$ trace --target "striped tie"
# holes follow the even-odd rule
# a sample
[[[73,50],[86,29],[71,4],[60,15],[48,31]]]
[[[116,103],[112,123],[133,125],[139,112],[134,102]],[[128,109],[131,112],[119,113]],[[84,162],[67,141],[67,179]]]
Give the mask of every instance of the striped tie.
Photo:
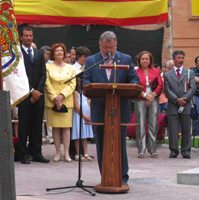
[[[106,72],[107,76],[109,82],[111,74],[111,69],[106,69]],[[106,65],[112,65],[113,61],[113,59],[107,59],[106,61]]]

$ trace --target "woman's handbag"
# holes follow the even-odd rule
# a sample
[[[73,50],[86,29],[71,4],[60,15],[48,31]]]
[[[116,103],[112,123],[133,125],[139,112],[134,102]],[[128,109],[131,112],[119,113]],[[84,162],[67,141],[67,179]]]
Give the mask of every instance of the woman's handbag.
[[[153,92],[157,87],[158,85],[157,76],[153,81],[151,85],[151,88]]]
[[[62,105],[62,106],[60,110],[58,110],[56,104],[52,109],[53,111],[58,112],[67,113],[68,111],[67,107],[63,104]]]
[[[193,100],[191,100],[191,106],[190,115],[191,119],[196,120],[198,119],[198,112],[196,104],[193,103]]]

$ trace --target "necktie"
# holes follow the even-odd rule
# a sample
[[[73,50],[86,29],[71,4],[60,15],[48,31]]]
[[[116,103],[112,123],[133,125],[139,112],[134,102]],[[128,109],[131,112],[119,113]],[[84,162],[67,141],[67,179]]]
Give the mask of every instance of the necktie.
[[[30,58],[31,62],[33,62],[33,56],[31,52],[32,52],[32,49],[28,48],[28,54]]]
[[[111,74],[111,69],[106,69],[106,72],[107,76],[109,82]],[[106,62],[107,65],[112,65],[113,61],[112,59],[107,59]]]
[[[178,69],[176,70],[178,79],[179,81],[180,79],[181,74],[179,73],[180,69]]]

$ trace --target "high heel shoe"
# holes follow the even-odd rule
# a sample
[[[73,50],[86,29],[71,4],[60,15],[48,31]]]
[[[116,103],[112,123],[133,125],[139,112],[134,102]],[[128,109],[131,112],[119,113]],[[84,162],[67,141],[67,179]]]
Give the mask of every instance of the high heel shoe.
[[[59,162],[61,159],[61,155],[60,158],[55,156],[53,160],[55,162]]]
[[[81,161],[88,161],[86,158],[81,155],[80,157]],[[79,155],[75,155],[75,161],[79,161]]]
[[[91,161],[93,161],[93,157],[92,159],[87,153],[85,156],[84,154],[84,158],[88,160],[87,161],[93,162]]]
[[[70,163],[72,162],[72,159],[70,158],[66,159],[64,155],[64,161]]]

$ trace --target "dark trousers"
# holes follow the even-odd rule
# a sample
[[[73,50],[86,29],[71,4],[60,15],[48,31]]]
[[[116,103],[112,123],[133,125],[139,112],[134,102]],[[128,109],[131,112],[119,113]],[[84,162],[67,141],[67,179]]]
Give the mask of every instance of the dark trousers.
[[[181,144],[181,152],[182,156],[190,155],[191,147],[191,122],[190,115],[176,114],[178,115],[169,115],[168,117],[168,121],[169,127],[168,125],[169,131],[169,148],[171,152],[172,155],[178,155],[179,153],[178,142],[178,138],[179,128],[181,124],[182,141]]]
[[[18,129],[19,142],[21,154],[23,154],[27,153],[33,156],[39,153],[41,153],[42,139],[42,125],[43,121],[44,105],[38,105],[37,102],[34,104],[25,104],[24,106],[23,101],[18,107],[19,124]],[[27,136],[29,136],[29,140],[28,149],[27,148]]]
[[[198,119],[197,120],[193,120],[193,128],[194,126],[193,135],[197,136],[195,135],[199,135],[199,122],[198,124],[199,118],[199,96],[195,96],[195,103],[197,107],[198,111],[197,109],[198,113]]]
[[[126,135],[127,127],[123,126],[121,128],[121,141],[122,159],[122,180],[124,181],[128,181],[129,178],[128,173],[128,168],[129,170],[128,163],[126,149]],[[101,174],[102,165],[103,147],[104,126],[94,126],[94,131],[96,144],[98,160],[99,169]]]

